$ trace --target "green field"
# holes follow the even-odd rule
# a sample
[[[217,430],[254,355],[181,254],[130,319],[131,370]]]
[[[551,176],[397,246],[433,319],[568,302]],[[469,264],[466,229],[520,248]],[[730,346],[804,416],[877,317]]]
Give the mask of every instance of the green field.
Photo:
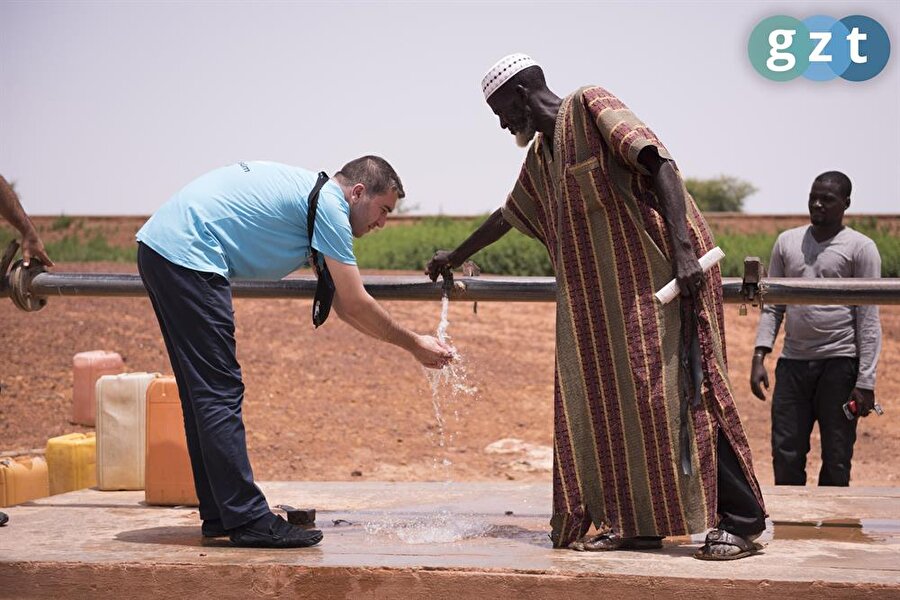
[[[464,220],[434,217],[420,220],[414,224],[393,226],[356,240],[355,251],[360,267],[370,269],[421,270],[436,249],[452,249],[477,228],[484,218]],[[55,262],[90,262],[101,261],[134,262],[135,249],[131,242],[126,246],[111,244],[98,229],[82,227],[77,219],[61,216],[53,221],[49,229],[54,235],[46,236],[48,252]],[[473,259],[485,273],[508,275],[552,275],[553,271],[546,251],[541,244],[515,231],[511,231],[498,242],[475,255]],[[716,241],[727,254],[722,263],[723,276],[741,276],[744,256],[758,256],[767,264],[777,233],[741,234],[727,232],[716,235]],[[873,218],[848,220],[848,224],[872,238],[877,244],[882,257],[882,277],[900,277],[900,239]],[[12,228],[0,225],[0,247],[5,247],[14,234]]]
[[[384,269],[421,269],[436,249],[452,249],[474,231],[483,219],[474,219],[470,221],[452,221],[448,219],[432,218],[423,220],[415,225],[390,227],[380,232],[357,240],[355,247],[360,267]],[[512,275],[552,275],[553,271],[546,251],[540,243],[513,230],[498,242],[472,257],[485,273]],[[724,233],[716,236],[716,241],[727,255],[721,264],[724,276],[737,277],[742,275],[744,256],[759,256],[767,265],[777,233],[749,234]],[[876,242],[882,257],[882,277],[900,277],[900,240],[872,219],[856,221],[850,219],[847,224],[870,237]]]
[[[126,247],[111,245],[101,233],[73,231],[66,234],[56,241],[46,241],[45,246],[48,254],[54,262],[98,262],[102,261],[125,262],[136,262],[136,251],[133,245]],[[5,249],[11,239],[19,237],[16,231],[9,227],[0,227],[0,249]]]

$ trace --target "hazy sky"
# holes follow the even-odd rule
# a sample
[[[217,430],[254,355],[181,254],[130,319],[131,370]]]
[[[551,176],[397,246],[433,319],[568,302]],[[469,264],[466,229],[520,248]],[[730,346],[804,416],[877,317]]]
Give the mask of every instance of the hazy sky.
[[[364,2],[53,2],[0,0],[0,173],[16,183],[26,209],[33,214],[149,214],[185,183],[209,169],[241,160],[270,159],[332,173],[348,160],[366,153],[380,154],[394,164],[418,213],[472,214],[490,211],[502,202],[518,173],[523,155],[483,101],[479,83],[486,69],[501,56],[516,51],[531,54],[544,67],[551,89],[563,96],[586,84],[601,84],[624,100],[664,141],[686,176],[712,177],[727,173],[750,181],[760,190],[746,202],[747,212],[803,212],[811,180],[823,170],[842,169],[854,180],[854,212],[900,212],[900,2]],[[753,70],[747,55],[748,34],[761,19],[778,13],[794,16],[867,14],[888,30],[894,51],[884,73],[867,82],[769,82]]]

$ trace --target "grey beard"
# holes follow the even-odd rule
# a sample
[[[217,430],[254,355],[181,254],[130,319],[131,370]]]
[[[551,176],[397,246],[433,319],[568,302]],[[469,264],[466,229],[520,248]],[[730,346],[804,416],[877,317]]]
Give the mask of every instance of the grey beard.
[[[515,140],[518,147],[525,148],[529,145],[536,134],[536,132],[533,128],[529,127],[528,131],[520,132],[515,133]]]

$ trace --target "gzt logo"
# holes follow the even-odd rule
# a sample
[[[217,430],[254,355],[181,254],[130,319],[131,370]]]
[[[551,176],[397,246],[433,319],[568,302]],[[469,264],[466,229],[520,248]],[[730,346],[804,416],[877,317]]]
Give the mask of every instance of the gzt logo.
[[[789,81],[801,75],[808,79],[816,81],[826,81],[839,77],[849,81],[863,81],[873,78],[883,70],[890,56],[890,40],[884,28],[872,18],[861,15],[848,16],[839,20],[823,15],[812,16],[802,21],[787,16],[779,15],[762,20],[754,29],[748,42],[748,53],[753,67],[766,78],[776,81]]]

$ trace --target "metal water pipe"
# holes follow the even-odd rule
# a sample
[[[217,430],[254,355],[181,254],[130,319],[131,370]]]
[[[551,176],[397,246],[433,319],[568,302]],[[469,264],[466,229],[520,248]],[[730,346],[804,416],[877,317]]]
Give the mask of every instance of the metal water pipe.
[[[723,278],[723,294],[725,302],[742,304],[751,303],[841,305],[872,304],[900,304],[900,278],[867,279],[855,278],[773,278],[759,277],[762,272],[758,259],[748,258],[745,264],[745,278]],[[373,297],[382,300],[403,300],[408,301],[439,300],[446,291],[453,300],[473,301],[534,302],[552,302],[556,300],[557,286],[555,277],[459,276],[434,283],[422,276],[362,276],[364,286]],[[27,269],[18,260],[7,273],[8,262],[0,261],[0,295],[9,296],[20,309],[28,311],[40,310],[51,297],[143,297],[147,294],[140,277],[134,274],[48,272],[36,261]],[[272,281],[235,281],[230,284],[235,298],[289,298],[312,299],[315,293],[316,281],[311,275]]]

